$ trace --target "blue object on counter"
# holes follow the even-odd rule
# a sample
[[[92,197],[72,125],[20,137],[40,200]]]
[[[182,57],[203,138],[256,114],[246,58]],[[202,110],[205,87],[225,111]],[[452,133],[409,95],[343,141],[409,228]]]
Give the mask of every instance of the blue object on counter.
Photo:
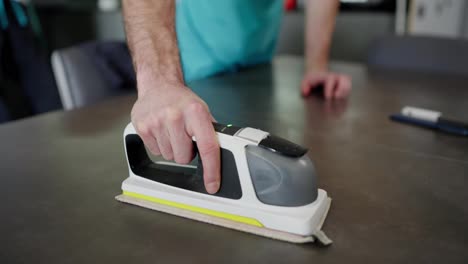
[[[468,128],[464,127],[451,125],[437,122],[433,122],[416,118],[409,117],[401,114],[394,114],[390,116],[391,120],[409,124],[438,130],[448,133],[463,136],[468,136]]]

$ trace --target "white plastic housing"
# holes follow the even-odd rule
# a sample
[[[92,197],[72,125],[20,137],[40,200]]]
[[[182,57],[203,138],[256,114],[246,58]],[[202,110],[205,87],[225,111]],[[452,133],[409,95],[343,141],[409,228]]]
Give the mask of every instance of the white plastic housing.
[[[242,190],[242,197],[238,200],[214,196],[187,190],[152,181],[134,174],[128,165],[130,175],[122,184],[122,190],[142,194],[148,196],[184,204],[232,214],[251,218],[255,219],[268,228],[300,235],[305,236],[313,235],[320,230],[323,219],[328,210],[329,199],[325,190],[319,189],[317,199],[312,203],[303,206],[293,207],[274,206],[265,204],[258,200],[255,192],[248,167],[245,150],[247,144],[256,144],[249,140],[220,133],[217,133],[221,148],[229,149],[234,156],[238,171],[240,183]],[[133,134],[137,134],[131,122],[125,129],[124,134],[124,143],[126,135]]]

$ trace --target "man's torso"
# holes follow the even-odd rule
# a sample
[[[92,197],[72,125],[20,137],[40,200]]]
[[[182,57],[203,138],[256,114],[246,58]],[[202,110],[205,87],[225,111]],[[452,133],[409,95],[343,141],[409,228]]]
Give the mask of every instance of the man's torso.
[[[269,61],[273,55],[282,15],[282,0],[219,0],[215,1],[209,0],[178,0],[176,10],[176,25],[179,48],[186,82],[226,71],[232,71],[240,67]]]

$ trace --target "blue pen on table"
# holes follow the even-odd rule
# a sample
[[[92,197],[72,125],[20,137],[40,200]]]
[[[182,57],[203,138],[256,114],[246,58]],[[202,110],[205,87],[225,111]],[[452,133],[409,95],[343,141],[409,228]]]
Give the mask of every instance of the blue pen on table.
[[[442,113],[440,112],[424,109],[413,107],[405,106],[401,111],[401,113],[391,115],[390,118],[391,120],[405,123],[424,127],[434,129],[453,134],[464,136],[468,136],[468,122],[464,122],[444,117]]]

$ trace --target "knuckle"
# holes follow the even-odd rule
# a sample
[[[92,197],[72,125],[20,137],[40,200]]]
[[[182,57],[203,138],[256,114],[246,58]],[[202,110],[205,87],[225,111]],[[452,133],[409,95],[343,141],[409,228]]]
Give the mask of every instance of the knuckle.
[[[162,124],[161,119],[159,116],[154,116],[151,121],[151,126],[150,130],[156,130],[156,131],[161,129],[162,128]]]
[[[180,123],[182,121],[183,117],[182,113],[180,111],[171,109],[167,109],[166,112],[166,119],[168,123],[172,125]]]
[[[145,122],[138,122],[135,124],[135,128],[138,133],[141,137],[146,138],[150,136],[151,134],[149,127]]]
[[[200,102],[192,102],[188,105],[187,109],[188,111],[193,113],[196,114],[203,114],[207,112],[207,109],[205,105]]]

